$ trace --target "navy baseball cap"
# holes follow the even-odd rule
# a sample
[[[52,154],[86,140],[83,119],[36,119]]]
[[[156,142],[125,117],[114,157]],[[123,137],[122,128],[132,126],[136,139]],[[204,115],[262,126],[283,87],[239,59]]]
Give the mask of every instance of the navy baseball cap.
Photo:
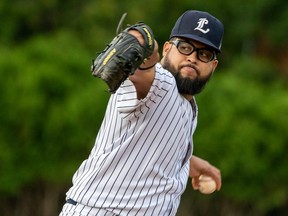
[[[180,16],[176,22],[174,27],[171,32],[170,39],[174,37],[182,37],[200,42],[215,49],[217,52],[221,52],[221,48],[224,30],[223,24],[216,18],[210,14],[206,12],[199,11],[193,10],[188,10]]]

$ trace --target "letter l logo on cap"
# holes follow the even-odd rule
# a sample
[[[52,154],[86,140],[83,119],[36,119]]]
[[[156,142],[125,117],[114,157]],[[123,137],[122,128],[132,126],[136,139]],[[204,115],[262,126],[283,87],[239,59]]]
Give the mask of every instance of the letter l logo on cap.
[[[205,27],[203,26],[209,23],[209,21],[205,18],[200,18],[198,22],[197,21],[198,25],[194,30],[198,30],[205,34],[209,32],[211,30],[209,28],[205,30],[203,28]]]

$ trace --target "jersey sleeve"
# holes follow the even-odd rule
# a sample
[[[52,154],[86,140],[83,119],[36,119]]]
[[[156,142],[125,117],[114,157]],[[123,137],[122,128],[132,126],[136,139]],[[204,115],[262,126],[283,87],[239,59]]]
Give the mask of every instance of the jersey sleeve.
[[[136,89],[132,82],[128,78],[121,86],[117,92],[117,107],[120,113],[125,114],[130,114],[132,113],[137,116],[146,111],[152,106],[158,103],[165,95],[173,85],[176,86],[174,76],[167,71],[165,71],[159,63],[155,67],[155,77],[150,89],[146,97],[140,100],[137,99],[137,94]]]

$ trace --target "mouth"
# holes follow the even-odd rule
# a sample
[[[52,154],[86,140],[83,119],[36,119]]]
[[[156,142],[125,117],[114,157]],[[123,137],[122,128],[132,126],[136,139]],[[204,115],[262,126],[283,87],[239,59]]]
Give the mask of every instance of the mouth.
[[[183,65],[180,67],[180,71],[181,69],[182,73],[184,73],[183,75],[187,74],[185,75],[190,76],[188,75],[192,76],[191,75],[195,76],[195,73],[198,77],[200,74],[200,73],[197,67],[191,64],[185,64],[187,65]]]

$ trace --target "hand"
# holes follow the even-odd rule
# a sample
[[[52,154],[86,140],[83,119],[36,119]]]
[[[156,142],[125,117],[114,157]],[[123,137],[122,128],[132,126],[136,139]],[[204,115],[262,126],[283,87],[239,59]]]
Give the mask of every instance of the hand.
[[[221,178],[221,174],[220,170],[212,165],[207,161],[193,155],[190,160],[190,169],[189,176],[195,180],[192,182],[193,189],[196,190],[199,188],[199,176],[204,174],[205,175],[209,176],[215,180],[216,184],[216,188],[218,191],[220,190],[222,185]]]
[[[160,59],[159,50],[159,46],[156,40],[154,38],[154,50],[152,54],[141,64],[139,68],[144,68],[151,69],[151,65],[152,66],[154,66]],[[129,33],[136,37],[141,45],[144,45],[144,41],[143,37],[140,33],[139,31],[135,30],[129,30]],[[152,69],[153,71],[154,69],[154,68]],[[143,69],[142,70],[143,72]]]

